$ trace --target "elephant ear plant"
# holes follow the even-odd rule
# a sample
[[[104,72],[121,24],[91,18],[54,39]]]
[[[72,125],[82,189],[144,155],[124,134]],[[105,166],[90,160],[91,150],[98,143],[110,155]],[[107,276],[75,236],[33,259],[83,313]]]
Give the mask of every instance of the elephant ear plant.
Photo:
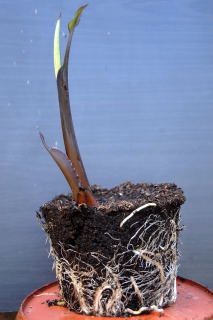
[[[60,25],[60,17],[58,20],[56,26],[54,44],[54,60],[55,74],[57,81],[58,94],[60,110],[61,124],[66,152],[66,154],[56,148],[50,148],[45,142],[44,136],[40,133],[41,140],[44,146],[55,161],[63,173],[67,181],[71,188],[74,200],[78,203],[85,203],[89,205],[98,205],[92,194],[88,180],[80,154],[74,130],[71,113],[68,85],[68,67],[70,47],[74,29],[78,23],[82,12],[86,5],[78,9],[73,20],[68,25],[69,34],[63,63],[61,66],[60,51],[60,43],[59,39]]]
[[[68,66],[70,47],[74,30],[78,23],[81,15],[86,5],[77,10],[73,19],[68,25],[69,34],[63,63],[61,65],[59,40],[60,22],[60,17],[57,22],[54,43],[54,61],[60,110],[61,124],[66,154],[56,148],[50,148],[46,143],[44,137],[40,132],[41,140],[44,146],[60,168],[71,188],[72,194],[59,196],[41,206],[39,215],[43,228],[48,235],[50,242],[50,251],[53,258],[62,301],[66,307],[79,313],[100,316],[120,316],[137,315],[142,313],[155,311],[162,312],[164,307],[174,302],[176,298],[176,280],[178,251],[177,246],[180,228],[179,223],[179,210],[185,200],[182,190],[172,183],[153,184],[149,183],[137,183],[125,182],[111,189],[107,189],[96,186],[90,187],[88,180],[81,158],[74,131],[70,107],[68,84]]]

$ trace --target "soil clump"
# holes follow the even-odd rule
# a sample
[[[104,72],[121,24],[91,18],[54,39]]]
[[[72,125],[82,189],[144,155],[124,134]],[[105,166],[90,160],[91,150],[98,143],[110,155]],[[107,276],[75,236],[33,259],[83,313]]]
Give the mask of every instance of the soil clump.
[[[50,240],[51,252],[55,262],[56,270],[62,297],[65,301],[68,308],[82,313],[97,315],[121,316],[133,314],[139,314],[144,311],[157,310],[174,301],[176,297],[175,279],[177,269],[176,265],[178,253],[177,249],[178,235],[181,228],[179,224],[179,209],[185,200],[182,190],[172,183],[156,184],[147,183],[135,184],[127,182],[110,189],[106,189],[96,186],[92,187],[93,194],[100,205],[96,207],[89,207],[85,205],[76,205],[71,196],[60,195],[41,207],[39,215],[42,225]]]

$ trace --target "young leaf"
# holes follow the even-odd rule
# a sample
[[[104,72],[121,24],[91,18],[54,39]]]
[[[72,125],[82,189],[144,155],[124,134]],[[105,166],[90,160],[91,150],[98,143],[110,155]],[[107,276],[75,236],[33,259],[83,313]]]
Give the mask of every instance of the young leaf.
[[[80,17],[86,5],[78,9],[74,17],[68,26],[69,34],[65,53],[63,65],[58,72],[57,77],[57,82],[59,102],[60,108],[61,124],[62,128],[65,147],[68,158],[72,161],[72,163],[75,168],[78,175],[83,188],[90,190],[89,182],[82,162],[77,142],[74,130],[70,107],[69,93],[68,86],[68,67],[69,55],[72,37],[75,27],[79,23]]]
[[[43,135],[40,131],[39,134],[43,145],[52,157],[58,166],[60,168],[72,190],[74,200],[77,202],[79,195],[78,197],[79,191],[79,187],[78,178],[72,166],[71,162],[65,153],[56,148],[50,148],[46,143]]]
[[[73,29],[74,31],[75,26],[77,26],[80,20],[80,17],[83,11],[88,5],[89,4],[86,4],[82,6],[76,11],[74,18],[69,22],[68,27],[68,29],[71,33]]]
[[[80,154],[74,130],[71,113],[69,96],[68,85],[68,69],[69,55],[73,32],[79,21],[83,10],[87,5],[81,7],[77,10],[73,19],[68,25],[69,34],[63,63],[61,67],[60,50],[60,41],[59,37],[60,31],[60,16],[57,21],[55,30],[54,43],[54,68],[57,81],[58,94],[60,110],[61,123],[66,153],[65,154],[56,148],[50,148],[46,143],[43,135],[40,132],[40,137],[43,144],[46,149],[55,161],[63,173],[72,190],[74,200],[79,204],[82,203],[93,206],[98,205],[90,189],[90,187]]]
[[[58,72],[61,67],[60,49],[60,15],[59,17],[56,24],[54,38],[54,67],[56,79],[57,79]]]

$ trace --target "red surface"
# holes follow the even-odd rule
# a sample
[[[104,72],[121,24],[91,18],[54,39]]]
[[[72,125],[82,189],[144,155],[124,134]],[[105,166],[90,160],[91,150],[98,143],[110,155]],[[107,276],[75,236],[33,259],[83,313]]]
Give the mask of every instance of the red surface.
[[[153,312],[147,315],[117,318],[121,320],[213,320],[213,293],[208,289],[192,281],[181,278],[177,278],[177,289],[178,293],[177,300],[174,304],[169,307],[165,308],[163,313]],[[72,312],[65,308],[56,306],[50,307],[47,306],[46,300],[58,299],[58,287],[56,283],[52,283],[35,291],[24,300],[17,315],[16,320],[115,320],[115,317],[99,317],[83,315]]]

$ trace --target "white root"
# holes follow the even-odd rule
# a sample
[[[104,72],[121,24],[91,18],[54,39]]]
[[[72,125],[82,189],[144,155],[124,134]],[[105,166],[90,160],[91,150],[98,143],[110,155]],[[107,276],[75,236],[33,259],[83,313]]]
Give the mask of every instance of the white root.
[[[56,293],[57,292],[52,292],[51,294],[50,292],[48,293],[36,294],[32,296],[36,297],[45,296],[51,295],[50,296],[54,295],[55,297]]]
[[[158,306],[153,305],[149,307],[142,307],[138,310],[133,310],[129,308],[126,309],[126,313],[127,312],[134,315],[138,315],[144,312],[145,311],[151,311],[153,310],[157,312],[161,312],[159,313],[163,312],[163,309],[161,308],[156,307]]]
[[[144,304],[143,301],[143,295],[136,282],[134,278],[132,276],[131,279],[132,285],[137,296],[142,306]]]
[[[133,217],[135,213],[139,212],[146,208],[151,206],[155,207],[157,205],[154,203],[148,203],[144,205],[139,207],[136,209],[123,220],[120,224],[120,228],[122,228],[125,223],[131,218]]]
[[[118,239],[111,236],[113,235],[111,235],[107,232],[104,233],[104,234],[109,236],[112,240],[116,241],[120,241],[120,239]]]
[[[84,254],[79,253],[74,247],[70,246],[68,250],[65,250],[62,243],[58,243],[57,253],[50,240],[51,249],[50,252],[55,262],[56,274],[59,283],[61,298],[69,309],[87,314],[99,316],[123,316],[129,314],[134,315],[138,315],[144,312],[153,310],[159,312],[163,312],[163,306],[167,305],[175,301],[176,297],[176,277],[177,269],[176,265],[177,261],[177,240],[178,216],[179,212],[174,216],[166,218],[154,213],[150,214],[145,220],[139,220],[138,223],[134,223],[134,232],[130,232],[129,239],[127,239],[127,244],[122,246],[120,239],[115,238],[108,233],[104,233],[115,243],[116,250],[113,257],[108,258],[97,252],[92,252]],[[140,211],[149,206],[155,206],[155,203],[150,203],[135,210],[120,223],[121,228],[135,213]],[[95,267],[89,264],[89,255],[103,269],[96,271]],[[136,299],[137,305],[136,311],[131,306],[131,299]],[[67,260],[67,252],[73,255],[73,259]]]
[[[94,300],[93,305],[95,313],[98,314],[98,313],[103,314],[103,309],[102,302],[101,298],[102,300],[102,295],[104,291],[108,289],[111,290],[111,285],[110,285],[106,282],[105,284],[104,282],[100,288],[99,286],[94,295]]]
[[[160,273],[160,276],[162,283],[166,280],[165,279],[163,268],[162,265],[158,262],[152,259],[145,254],[147,252],[143,250],[134,250],[133,252],[137,255],[139,255],[150,264],[154,265],[155,266],[156,266]],[[151,252],[147,251],[148,254],[150,254],[150,253]],[[154,254],[152,253],[151,253],[152,256]]]

